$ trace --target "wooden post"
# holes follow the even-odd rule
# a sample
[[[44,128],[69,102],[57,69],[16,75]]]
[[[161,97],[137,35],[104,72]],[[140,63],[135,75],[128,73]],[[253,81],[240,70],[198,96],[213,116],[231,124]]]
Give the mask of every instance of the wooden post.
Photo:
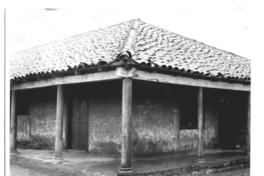
[[[247,152],[249,156],[250,154],[250,131],[251,127],[250,129],[251,122],[250,124],[251,120],[251,94],[249,91],[248,100],[248,105],[247,120],[248,120],[247,127],[248,132],[247,137]]]
[[[64,114],[63,123],[63,142],[64,150],[67,149],[68,149],[68,96],[67,98],[66,93],[64,89],[64,107],[63,116]]]
[[[30,115],[27,115],[27,119],[28,121],[27,125],[28,139],[31,140],[32,138],[31,125],[31,119]]]
[[[132,157],[132,151],[131,153],[132,144],[131,139],[132,141],[131,133],[132,129],[132,119],[131,115],[132,111],[132,79],[130,78],[123,78],[122,83],[122,132],[121,151],[121,166],[119,170],[119,173],[125,173],[127,174],[132,173],[132,161],[131,163]]]
[[[17,124],[16,107],[16,91],[12,90],[11,93],[11,97],[10,101],[11,99],[10,116],[10,152],[13,153],[17,153],[16,143],[17,137]]]
[[[175,151],[179,148],[180,142],[180,112],[179,114],[178,110],[173,111],[175,112],[175,119],[176,127],[175,125],[176,131],[176,135],[177,145],[175,147]]]
[[[203,141],[204,143],[203,138],[203,115],[204,117],[203,110],[203,88],[201,87],[199,87],[198,94],[198,132],[199,130],[198,135],[198,159],[199,161],[203,161]]]
[[[57,88],[57,98],[56,115],[56,129],[55,146],[55,158],[58,159],[62,159],[63,157],[63,112],[64,100],[63,87],[62,85],[58,85]]]

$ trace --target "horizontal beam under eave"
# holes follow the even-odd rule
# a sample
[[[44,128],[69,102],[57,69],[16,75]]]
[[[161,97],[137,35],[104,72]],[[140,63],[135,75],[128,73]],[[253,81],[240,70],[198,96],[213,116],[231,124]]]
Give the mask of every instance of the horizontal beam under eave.
[[[116,75],[116,71],[115,70],[111,70],[111,71],[102,72],[79,75],[76,75],[60,77],[43,80],[36,81],[17,84],[11,86],[11,90],[15,90],[30,89],[44,87],[52,86],[56,85],[71,84],[79,83],[92,82],[108,80],[120,79],[121,78]]]
[[[246,91],[250,91],[250,85],[248,85],[237,83],[232,83],[217,81],[213,81],[201,79],[196,79],[178,76],[166,75],[168,74],[155,73],[145,72],[147,71],[136,70],[134,73],[133,79],[149,81],[156,82],[166,83],[182,85],[192,86],[208,88],[224,89],[231,90]]]

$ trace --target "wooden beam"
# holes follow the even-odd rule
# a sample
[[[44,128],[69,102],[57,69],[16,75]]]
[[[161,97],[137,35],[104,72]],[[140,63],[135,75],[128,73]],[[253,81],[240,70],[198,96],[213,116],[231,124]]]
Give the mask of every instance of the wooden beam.
[[[57,98],[56,115],[56,128],[55,145],[55,158],[58,159],[62,159],[63,157],[63,116],[64,98],[63,87],[62,85],[58,85],[57,88]]]
[[[94,82],[98,81],[111,80],[117,79],[125,77],[130,77],[134,79],[157,82],[175,84],[191,86],[222,89],[235,90],[246,91],[250,91],[250,85],[246,85],[238,83],[230,83],[218,81],[213,81],[201,79],[197,79],[184,77],[180,76],[174,76],[166,74],[156,73],[152,73],[135,69],[127,70],[120,67],[115,70],[108,71],[104,72],[95,73],[80,75],[67,76],[54,78],[50,79],[31,82],[16,84],[11,86],[11,90],[30,89],[57,85],[70,84],[89,82]]]
[[[79,75],[68,76],[53,78],[45,80],[36,81],[17,84],[11,86],[11,90],[15,90],[28,89],[44,87],[57,85],[72,84],[88,82],[93,82],[107,80],[111,80],[120,78],[116,75],[116,71],[115,70],[111,70],[113,71],[110,71],[94,73]]]
[[[13,153],[17,153],[17,148],[16,143],[17,143],[16,139],[17,141],[17,122],[16,105],[17,105],[16,98],[16,91],[12,90],[11,93],[11,105],[10,112],[11,110],[10,115],[10,152]]]
[[[203,109],[204,111],[203,104],[203,88],[201,87],[199,87],[198,92],[198,158],[202,158],[203,156],[203,142],[204,144],[203,137],[203,128],[204,114]]]
[[[132,138],[132,134],[131,130],[132,126],[132,119],[131,115],[132,111],[132,79],[130,78],[123,78],[122,85],[122,135],[121,154],[121,166],[119,170],[119,174],[120,172],[131,173],[132,171],[132,161],[131,163],[132,157],[132,150],[131,152],[132,146],[132,141],[131,143]]]
[[[250,91],[250,85],[246,85],[238,83],[230,83],[218,81],[213,81],[201,79],[197,79],[184,77],[180,76],[174,76],[166,74],[145,72],[147,71],[135,70],[137,71],[131,71],[127,73],[127,77],[133,77],[133,79],[148,81],[164,83],[174,84],[192,86],[208,88],[224,89],[233,90],[246,91]],[[123,76],[126,75],[122,71]]]

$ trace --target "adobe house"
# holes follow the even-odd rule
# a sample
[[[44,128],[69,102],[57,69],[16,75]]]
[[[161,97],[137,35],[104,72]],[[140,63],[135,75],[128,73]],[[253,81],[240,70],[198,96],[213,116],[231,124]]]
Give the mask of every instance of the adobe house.
[[[54,149],[56,158],[63,159],[63,150],[74,149],[97,153],[121,153],[121,160],[120,173],[132,172],[131,158],[135,155],[153,155],[163,153],[171,153],[188,151],[192,150],[197,151],[198,159],[202,159],[204,150],[209,149],[238,149],[249,150],[250,122],[250,60],[165,30],[137,19],[82,34],[19,52],[11,55],[11,152],[16,153],[17,142],[26,141],[32,142],[41,141],[44,147]]]

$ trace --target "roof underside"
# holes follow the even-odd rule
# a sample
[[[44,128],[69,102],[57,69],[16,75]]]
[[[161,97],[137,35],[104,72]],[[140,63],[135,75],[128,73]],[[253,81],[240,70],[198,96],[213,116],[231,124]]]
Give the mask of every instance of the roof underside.
[[[56,72],[67,72],[71,70],[82,68],[101,65],[107,66],[117,61],[118,55],[126,50],[132,53],[131,62],[131,66],[143,66],[150,69],[162,69],[173,72],[174,71],[185,73],[192,75],[198,75],[205,78],[216,78],[224,80],[230,80],[248,83],[250,82],[250,60],[222,50],[206,45],[202,43],[182,36],[165,30],[138,20],[133,20],[105,28],[78,35],[58,41],[19,52],[11,55],[11,79],[16,80],[22,79],[32,76],[47,75]]]

